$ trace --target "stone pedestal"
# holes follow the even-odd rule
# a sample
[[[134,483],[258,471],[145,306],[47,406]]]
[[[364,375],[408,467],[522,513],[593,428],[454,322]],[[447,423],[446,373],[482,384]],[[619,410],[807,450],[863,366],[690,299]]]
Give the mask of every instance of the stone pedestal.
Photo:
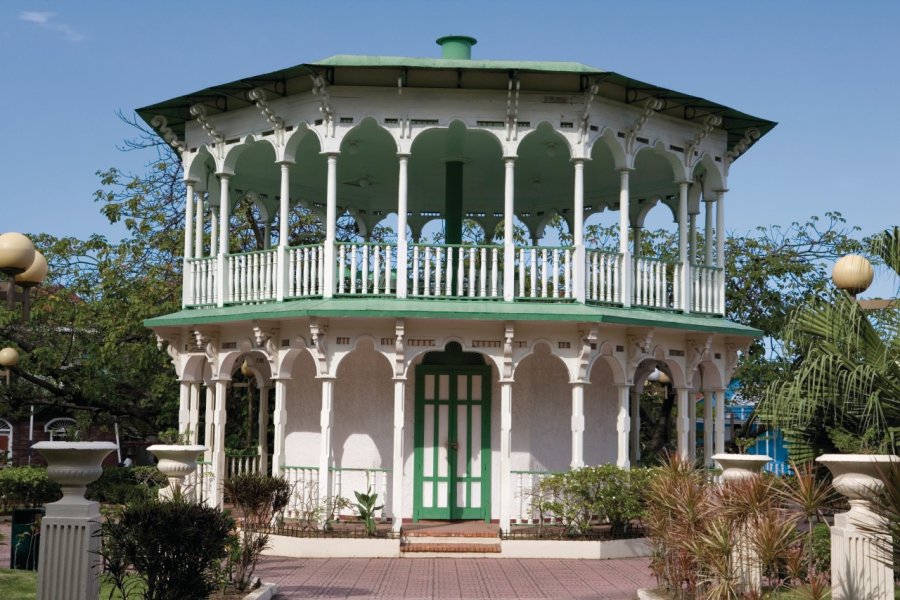
[[[836,490],[849,498],[851,508],[848,512],[836,514],[831,533],[832,600],[893,600],[894,596],[892,570],[885,549],[890,547],[891,539],[883,519],[871,510],[870,498],[882,492],[884,485],[880,475],[888,473],[894,463],[900,463],[900,457],[892,455],[836,455],[822,455],[816,460],[829,468],[834,476],[833,485]],[[883,534],[872,533],[872,529],[884,531]]]
[[[737,543],[732,555],[735,568],[735,573],[743,590],[760,590],[762,582],[762,569],[755,549],[750,540],[752,533],[752,524],[743,524],[737,536]],[[764,455],[753,455],[721,453],[711,456],[723,469],[721,480],[723,485],[739,482],[746,479],[759,476],[764,466],[773,459]]]
[[[169,479],[169,485],[159,490],[160,498],[171,499],[179,495],[184,499],[194,502],[196,495],[196,481],[191,477],[186,483],[185,479],[190,475],[196,472],[198,457],[208,449],[201,445],[152,445],[146,449],[158,458],[157,468]]]
[[[63,498],[46,506],[46,514],[41,523],[41,541],[36,600],[97,600],[99,593],[100,558],[98,554],[100,543],[98,532],[100,528],[99,504],[85,499],[84,494],[87,485],[100,477],[104,458],[117,448],[112,442],[39,442],[33,446],[48,462],[48,477],[62,486]]]

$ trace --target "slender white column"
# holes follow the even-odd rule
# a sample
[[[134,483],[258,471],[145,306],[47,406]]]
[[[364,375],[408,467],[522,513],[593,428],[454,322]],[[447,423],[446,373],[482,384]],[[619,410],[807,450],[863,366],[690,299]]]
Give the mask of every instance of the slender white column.
[[[682,300],[681,306],[684,313],[690,312],[690,292],[691,288],[690,273],[690,266],[687,259],[687,249],[688,235],[687,228],[688,214],[687,210],[688,196],[688,181],[678,181],[679,191],[679,209],[678,214],[679,236],[679,261],[681,265],[682,272],[681,281],[682,288],[679,292]]]
[[[192,445],[197,445],[199,440],[199,433],[198,429],[199,425],[200,382],[192,382],[190,388],[190,403],[189,426],[189,443]]]
[[[725,446],[724,442],[725,436],[725,390],[720,388],[713,391],[715,395],[715,453],[719,454],[725,452]]]
[[[573,277],[573,294],[577,302],[585,303],[586,297],[585,275],[586,271],[584,239],[584,159],[574,159],[574,165],[573,236],[574,252],[572,273]]]
[[[194,188],[195,182],[188,179],[185,183],[186,188],[185,211],[185,229],[184,252],[184,259],[189,261],[192,257],[193,248],[194,206]]]
[[[502,531],[508,532],[510,528],[513,498],[512,497],[511,462],[511,432],[512,416],[511,412],[512,390],[513,380],[501,380],[500,435],[500,484],[499,488],[500,494],[500,520],[499,524]]]
[[[183,380],[179,381],[179,398],[178,429],[179,433],[183,433],[189,429],[190,415],[190,404],[191,382]]]
[[[204,458],[205,462],[211,462],[213,454],[212,450],[214,441],[213,439],[214,423],[215,405],[216,403],[215,390],[214,386],[207,385],[205,399],[205,406],[204,445],[207,449]]]
[[[229,185],[231,175],[226,173],[219,174],[220,182],[220,201],[219,248],[218,253],[222,255],[229,253],[230,224],[230,196]]]
[[[259,467],[259,474],[265,474],[268,470],[268,438],[269,412],[269,386],[260,386],[259,391],[258,430],[258,450],[260,458]]]
[[[705,210],[704,237],[704,243],[705,257],[704,264],[707,266],[713,266],[713,202],[708,199],[704,198]]]
[[[505,166],[504,195],[504,260],[503,283],[503,296],[505,301],[514,301],[515,293],[515,251],[514,228],[514,180],[515,158],[511,157],[506,157],[504,162]]]
[[[335,251],[337,208],[336,204],[337,196],[337,153],[328,153],[327,158],[327,181],[326,204],[326,235],[324,251],[324,286],[323,297],[328,298],[333,297],[335,288]]]
[[[697,235],[697,214],[693,213],[689,213],[688,217],[689,237],[688,262],[694,265],[697,261],[697,242],[698,244]]]
[[[391,502],[392,528],[393,532],[399,532],[402,526],[403,515],[404,453],[405,408],[406,388],[406,378],[394,378],[394,415],[393,452],[391,476],[392,480]]]
[[[683,388],[676,388],[677,400],[677,415],[676,420],[677,442],[677,456],[683,460],[690,460],[690,455],[688,446],[689,438],[688,434],[690,417],[690,413],[688,404],[690,390]]]
[[[620,184],[619,207],[620,212],[619,235],[620,240],[619,251],[621,258],[620,287],[620,301],[624,307],[630,307],[632,298],[632,276],[631,259],[628,246],[629,223],[630,219],[629,210],[629,174],[631,169],[626,168],[620,170]]]
[[[288,245],[289,229],[290,189],[290,170],[291,162],[285,161],[279,163],[281,176],[280,183],[279,225],[279,245],[284,246]]]
[[[631,427],[631,419],[629,413],[629,403],[631,386],[627,385],[617,385],[618,399],[618,404],[616,424],[617,434],[617,455],[616,466],[626,469],[630,468],[629,451],[629,435]]]
[[[320,417],[320,448],[318,465],[319,469],[318,477],[319,485],[319,498],[327,504],[331,503],[333,497],[331,468],[332,464],[332,432],[334,419],[333,410],[333,397],[334,377],[327,376],[320,378],[322,382],[322,395]]]
[[[195,245],[194,256],[196,258],[203,258],[204,232],[204,203],[203,194],[201,193],[196,195],[195,235],[194,240]]]
[[[213,257],[217,256],[219,248],[218,228],[219,220],[219,209],[215,206],[210,206],[211,218],[210,225],[211,229],[210,233],[209,256]]]
[[[571,426],[572,434],[572,453],[571,468],[579,468],[584,466],[584,442],[583,437],[585,425],[584,410],[584,382],[571,382],[572,406]]]
[[[696,450],[696,425],[697,421],[696,402],[696,394],[695,390],[689,390],[688,395],[688,411],[689,415],[688,434],[688,452],[689,456],[692,461],[696,460],[697,453]]]
[[[724,202],[726,190],[717,190],[716,211],[716,266],[720,269],[724,269],[725,222],[725,211]]]
[[[641,457],[640,437],[641,433],[640,406],[640,396],[635,385],[630,387],[631,403],[630,415],[631,435],[631,463],[636,464],[640,461]]]
[[[288,380],[284,379],[274,379],[275,389],[275,405],[273,418],[274,432],[272,467],[272,472],[273,476],[278,476],[283,474],[283,469],[285,462],[284,454],[285,444],[286,408],[286,400]]]
[[[712,390],[703,390],[704,406],[704,464],[711,467],[713,463],[712,456],[714,453],[714,434],[715,428],[713,420],[713,411]]]
[[[398,298],[403,299],[408,295],[407,285],[408,271],[408,246],[407,231],[408,209],[408,168],[409,154],[399,154],[398,194],[397,225],[397,272],[396,293]]]
[[[224,487],[224,481],[226,477],[225,432],[227,415],[226,410],[226,400],[229,380],[216,380],[215,384],[216,394],[216,404],[214,414],[214,436],[212,450],[212,469],[214,480],[214,488],[210,504],[215,507],[221,507],[223,503]]]

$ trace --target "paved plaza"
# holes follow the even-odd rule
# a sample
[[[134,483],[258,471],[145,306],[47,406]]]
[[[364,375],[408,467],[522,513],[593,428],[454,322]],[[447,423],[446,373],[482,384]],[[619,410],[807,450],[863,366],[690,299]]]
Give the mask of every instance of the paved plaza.
[[[279,589],[278,600],[295,598],[461,599],[583,599],[634,600],[638,588],[654,587],[655,581],[648,568],[648,559],[586,560],[453,558],[353,559],[300,559],[266,557],[259,566],[256,573],[265,581],[276,583]]]

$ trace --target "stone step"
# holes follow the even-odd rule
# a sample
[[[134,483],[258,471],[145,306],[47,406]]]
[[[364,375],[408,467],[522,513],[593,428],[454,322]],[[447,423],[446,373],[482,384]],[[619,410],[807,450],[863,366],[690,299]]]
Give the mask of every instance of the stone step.
[[[495,554],[501,552],[501,545],[498,539],[495,543],[445,542],[418,542],[405,544],[401,543],[401,553],[417,553],[456,554],[473,554],[477,555],[486,554]]]

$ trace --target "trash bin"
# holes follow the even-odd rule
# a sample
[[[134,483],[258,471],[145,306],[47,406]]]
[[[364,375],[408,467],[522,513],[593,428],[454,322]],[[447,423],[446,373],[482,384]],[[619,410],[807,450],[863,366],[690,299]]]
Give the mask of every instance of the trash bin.
[[[8,542],[10,547],[10,569],[36,570],[38,563],[41,519],[45,513],[43,507],[33,509],[15,509],[12,514],[10,538]]]

